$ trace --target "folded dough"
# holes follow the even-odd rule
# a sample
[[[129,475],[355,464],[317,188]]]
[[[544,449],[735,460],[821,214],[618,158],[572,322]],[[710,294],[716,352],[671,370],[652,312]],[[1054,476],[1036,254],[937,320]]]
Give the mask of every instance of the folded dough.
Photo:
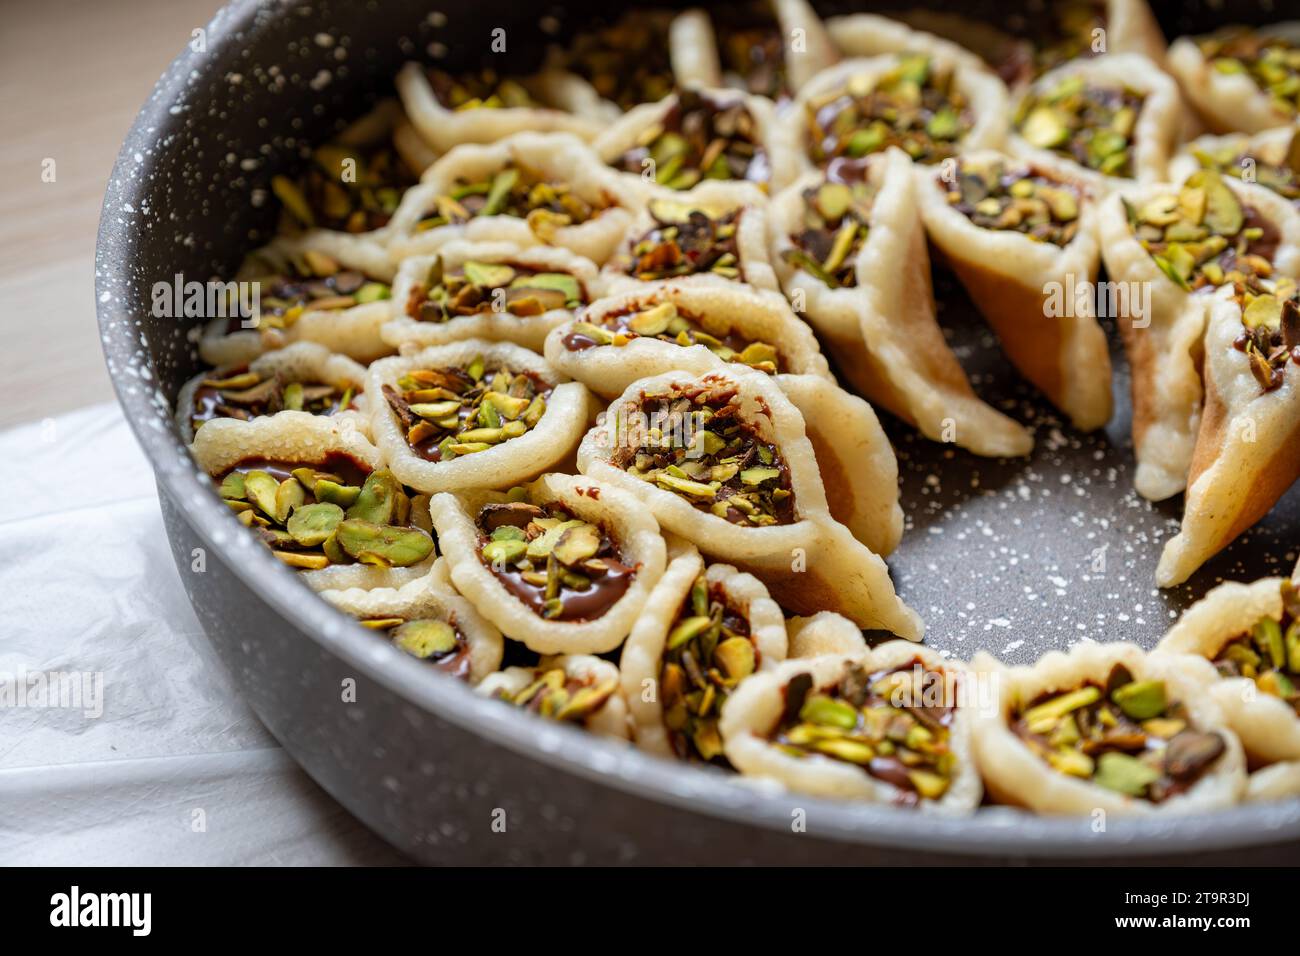
[[[433,254],[408,258],[403,262],[393,286],[392,318],[382,326],[381,335],[393,346],[437,346],[473,338],[513,343],[540,352],[548,331],[572,317],[573,311],[593,298],[598,275],[592,262],[565,249],[542,246],[521,246],[508,242],[474,242],[453,239]]]
[[[674,556],[653,592],[621,652],[622,687],[630,709],[633,737],[639,747],[664,756],[726,764],[717,727],[718,716],[729,695],[752,674],[774,668],[786,655],[786,629],[782,612],[759,580],[728,565],[716,564],[707,567],[692,547]]]
[[[862,58],[901,53],[919,53],[938,57],[974,70],[987,70],[987,64],[967,43],[958,41],[957,37],[945,37],[924,27],[914,28],[901,20],[872,13],[856,13],[829,18],[826,23],[826,28],[835,47],[846,57]],[[968,20],[962,27],[969,28],[971,24]]]
[[[504,650],[504,643],[500,632],[451,586],[446,560],[439,558],[427,574],[396,588],[329,590],[320,592],[321,597],[412,656],[473,685],[477,684],[500,667]]]
[[[1178,139],[1183,116],[1176,83],[1145,57],[1134,53],[1112,53],[1102,56],[1071,61],[1048,72],[1034,82],[1019,100],[1007,144],[1011,153],[1059,176],[1082,180],[1100,192],[1137,182],[1152,183],[1165,181],[1169,160]]]
[[[614,399],[636,380],[676,370],[700,373],[733,362],[773,374],[778,385],[803,416],[833,516],[874,552],[884,557],[893,551],[902,536],[903,516],[898,499],[897,460],[871,406],[837,386],[809,328],[792,314],[779,294],[757,295],[726,284],[707,286],[676,282],[643,284],[638,290],[604,298],[583,311],[580,317],[553,330],[546,340],[546,359],[556,369],[575,378],[604,399]]]
[[[349,420],[364,433],[368,433],[369,420],[364,410],[364,390],[365,368],[346,356],[336,355],[315,342],[298,342],[283,348],[262,354],[246,366],[233,366],[201,372],[182,386],[176,401],[176,423],[183,442],[192,442],[196,428],[209,420],[217,418],[245,421],[286,410],[331,416],[341,421]]]
[[[371,432],[395,474],[406,483],[427,493],[474,488],[506,488],[536,476],[572,454],[588,424],[590,399],[584,385],[566,381],[536,354],[511,343],[469,339],[375,362],[368,369],[366,389],[370,398]]]
[[[1251,773],[1248,779],[1248,785],[1244,800],[1248,802],[1260,802],[1282,800],[1300,795],[1300,762],[1294,761],[1274,764]]]
[[[1213,662],[1222,677],[1211,685],[1209,694],[1221,709],[1229,726],[1239,737],[1253,765],[1300,761],[1300,622],[1300,605],[1293,582],[1282,578],[1266,578],[1247,584],[1232,582],[1221,584],[1185,612],[1159,643],[1158,651],[1195,655]]]
[[[243,288],[255,283],[259,314],[247,320],[234,313],[212,319],[202,331],[197,351],[204,362],[216,366],[245,365],[263,352],[300,341],[317,342],[330,350],[365,363],[394,351],[380,338],[380,329],[389,316],[393,270],[386,251],[373,240],[317,230],[295,238],[280,238],[248,256],[234,279]]]
[[[1300,368],[1290,351],[1300,343],[1300,296],[1293,283],[1284,281],[1288,294],[1276,295],[1257,285],[1243,316],[1243,303],[1226,288],[1214,296],[1208,315],[1202,369],[1205,390],[1204,409],[1191,460],[1181,530],[1165,544],[1156,575],[1160,587],[1176,586],[1266,514],[1300,475]]]
[[[619,682],[619,670],[615,665],[598,657],[580,654],[543,657],[535,667],[514,666],[490,675],[476,687],[477,692],[550,719],[575,723],[590,732],[626,740],[629,736],[627,709]]]
[[[1246,788],[1245,762],[1240,741],[1207,691],[1215,676],[1207,662],[1184,654],[1142,651],[1137,645],[1080,643],[1066,652],[1050,651],[1031,666],[1004,667],[982,651],[970,664],[995,689],[997,707],[977,710],[972,745],[988,793],[996,800],[1048,814],[1134,814],[1195,812],[1232,805],[1240,799]]]
[[[921,807],[927,811],[964,812],[975,809],[983,791],[971,751],[972,709],[963,685],[969,677],[963,664],[944,659],[933,649],[893,640],[869,650],[787,661],[774,670],[754,675],[732,694],[724,707],[720,724],[727,758],[744,775],[771,779],[794,791],[823,796]]]
[[[463,143],[490,143],[522,131],[569,132],[589,141],[598,131],[605,114],[589,87],[572,77],[549,73],[529,78],[498,77],[493,71],[452,76],[436,68],[426,70],[415,62],[408,62],[397,75],[395,85],[412,125],[435,151],[442,154]]]
[[[1093,289],[1101,260],[1096,233],[1096,209],[1087,186],[990,151],[963,154],[952,167],[917,169],[919,207],[930,239],[938,247],[996,333],[1005,353],[1019,370],[1084,432],[1102,427],[1111,415],[1110,362],[1106,338],[1091,308],[1078,308],[1076,289]]]
[[[841,615],[827,611],[822,611],[808,617],[793,617],[786,620],[789,658],[812,658],[830,654],[849,655],[859,655],[866,652],[867,647],[862,631],[851,621]]]
[[[955,443],[983,456],[1028,455],[1033,441],[1026,429],[979,400],[937,325],[925,232],[918,207],[911,163],[899,149],[863,160],[838,160],[823,174],[809,173],[773,199],[769,213],[773,263],[787,295],[820,333],[841,372],[861,394],[917,427],[927,438]]]
[[[817,14],[805,0],[752,0],[708,11],[691,9],[674,20],[670,36],[671,55],[680,86],[733,87],[776,100],[791,96],[821,70],[838,61],[836,49]]]
[[[775,110],[770,100],[731,89],[686,87],[656,103],[639,105],[603,131],[593,144],[602,161],[650,195],[653,185],[677,191],[693,188],[704,179],[747,181],[768,192],[781,188],[793,176],[788,150],[780,150]]]
[[[1281,198],[1269,191],[1221,177],[1214,170],[1200,170],[1180,189],[1166,184],[1132,188],[1103,200],[1098,220],[1102,255],[1119,307],[1116,315],[1130,363],[1133,406],[1133,434],[1138,466],[1135,484],[1140,494],[1157,502],[1181,492],[1186,483],[1201,415],[1202,389],[1199,367],[1212,288],[1241,271],[1295,273],[1298,264],[1294,212]]]
[[[641,203],[640,195],[611,170],[605,170],[587,143],[568,133],[520,132],[491,144],[464,144],[448,152],[424,174],[420,183],[406,192],[389,225],[389,250],[396,259],[434,252],[450,240],[507,241],[521,246],[544,245],[561,247],[601,264],[613,251]]]
[[[1207,36],[1178,38],[1169,48],[1168,65],[1191,104],[1210,127],[1217,132],[1236,131],[1254,133],[1295,121],[1297,110],[1295,51],[1300,45],[1300,22],[1290,21],[1263,27],[1230,26]]]
[[[774,163],[791,170],[791,177],[826,166],[835,159],[856,159],[897,146],[916,162],[930,165],[954,156],[962,149],[998,148],[1006,133],[1007,92],[1001,81],[991,73],[938,50],[930,52],[903,51],[847,60],[821,72],[806,85],[782,118]]]
[[[779,287],[768,257],[766,195],[754,184],[709,180],[681,193],[657,189],[620,240],[617,252],[600,272],[602,296],[634,289],[646,282],[670,279],[680,282],[710,281],[746,284],[754,288],[779,292]]]
[[[603,653],[619,646],[631,630],[665,569],[665,545],[654,518],[635,497],[610,484],[585,477],[550,474],[508,494],[484,491],[434,495],[431,513],[455,588],[507,635],[540,653]]]
[[[730,562],[761,579],[783,607],[798,614],[835,609],[864,627],[886,629],[909,639],[918,640],[924,628],[918,616],[895,596],[884,562],[831,516],[817,462],[800,413],[767,375],[730,366],[698,375],[677,371],[634,382],[613,404],[583,440],[578,451],[579,470],[635,495],[666,529],[694,543],[706,555]]]
[[[380,452],[349,422],[293,410],[247,422],[217,418],[200,428],[190,449],[197,464],[220,485],[220,494],[245,527],[250,527],[284,564],[300,570],[302,580],[314,590],[395,587],[427,574],[436,556],[427,496],[408,492],[385,466]]]

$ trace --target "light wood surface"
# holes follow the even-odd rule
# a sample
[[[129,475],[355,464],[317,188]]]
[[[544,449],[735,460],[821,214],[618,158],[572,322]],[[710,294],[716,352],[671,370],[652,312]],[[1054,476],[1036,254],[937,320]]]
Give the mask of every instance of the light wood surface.
[[[5,133],[0,138],[0,326],[5,333],[0,362],[7,400],[0,404],[0,428],[112,398],[95,325],[93,278],[95,235],[105,185],[125,133],[168,62],[186,45],[192,30],[209,22],[218,0],[25,0],[4,5],[4,26],[0,28],[0,113]],[[54,182],[42,181],[46,160],[54,160]]]

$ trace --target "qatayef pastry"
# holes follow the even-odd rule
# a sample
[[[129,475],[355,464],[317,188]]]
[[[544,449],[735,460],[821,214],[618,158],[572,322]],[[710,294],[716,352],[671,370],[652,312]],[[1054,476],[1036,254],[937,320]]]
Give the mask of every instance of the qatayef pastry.
[[[1295,205],[1300,206],[1300,140],[1295,135],[1297,127],[1292,125],[1266,130],[1255,135],[1233,134],[1221,136],[1202,136],[1183,146],[1170,164],[1170,181],[1181,182],[1200,168],[1214,169],[1225,175],[1263,186],[1277,193]]]
[[[1236,296],[1215,295],[1208,314],[1202,370],[1205,391],[1204,410],[1192,455],[1181,531],[1166,543],[1156,575],[1161,588],[1179,584],[1211,557],[1260,519],[1300,476],[1300,343],[1300,292],[1291,278],[1259,279],[1249,278]]]
[[[435,556],[427,496],[409,493],[384,465],[380,453],[355,429],[333,419],[293,410],[247,422],[218,418],[200,428],[190,449],[199,466],[217,482],[220,495],[244,526],[251,528],[283,563],[302,572],[302,578],[313,590],[395,587],[428,573]]]
[[[372,434],[397,477],[426,493],[473,488],[503,488],[530,479],[571,455],[588,424],[588,394],[581,384],[566,381],[534,353],[512,344],[471,339],[379,361],[369,367],[367,378]]]
[[[618,667],[608,661],[590,655],[572,654],[544,657],[533,667],[511,667],[490,675],[477,686],[477,692],[549,719],[574,723],[593,733],[628,740],[627,706],[622,696]]]
[[[1087,187],[993,152],[963,154],[953,166],[918,170],[919,205],[928,233],[996,332],[1003,349],[1016,367],[1084,432],[1102,427],[1111,415],[1110,363],[1106,338],[1091,309],[1076,308],[1076,288],[1093,288],[1101,259],[1096,238],[1096,211]]]
[[[901,537],[903,519],[897,491],[897,460],[871,405],[837,387],[810,329],[792,314],[786,301],[777,294],[757,295],[726,285],[702,286],[657,283],[620,295],[603,298],[583,311],[578,319],[552,331],[546,342],[547,362],[609,401],[619,396],[636,380],[678,370],[700,374],[732,363],[770,374],[803,416],[833,516],[873,551],[883,557],[893,551]]]
[[[1233,26],[1203,37],[1180,37],[1170,46],[1168,64],[1192,105],[1214,131],[1253,133],[1295,121],[1300,100],[1300,22],[1291,21],[1260,28]]]
[[[203,361],[214,366],[245,365],[264,352],[299,341],[316,342],[335,352],[365,363],[394,351],[380,338],[380,329],[388,317],[393,269],[382,246],[367,239],[317,231],[299,238],[277,240],[247,257],[236,276],[239,300],[245,296],[243,289],[256,290],[256,315],[241,315],[242,302],[231,302],[226,314],[211,320],[204,328],[197,348]]]
[[[1248,584],[1232,582],[1221,584],[1184,613],[1157,646],[1159,651],[1194,655],[1211,661],[1221,678],[1208,691],[1237,735],[1252,763],[1261,765],[1300,760],[1300,597],[1292,580],[1271,577]]]
[[[578,32],[564,45],[554,45],[548,53],[548,69],[563,71],[587,84],[604,106],[603,114],[612,119],[642,103],[655,102],[672,93],[675,83],[669,49],[669,30],[674,14],[666,10],[634,10],[624,13],[614,22]]]
[[[918,209],[912,165],[898,149],[882,155],[858,160],[836,159],[823,174],[809,173],[772,200],[769,217],[774,266],[787,295],[816,328],[843,374],[861,394],[912,424],[932,440],[951,441],[980,455],[1015,456],[1029,453],[1033,440],[1022,426],[978,400],[936,322],[925,232]]]
[[[1033,666],[1005,668],[982,651],[971,664],[997,690],[997,708],[977,711],[973,735],[974,751],[987,791],[997,800],[1048,814],[1105,812],[1109,814],[1183,813],[1229,806],[1239,801],[1247,786],[1242,745],[1207,690],[1214,679],[1213,667],[1191,655],[1141,651],[1136,645],[1080,643],[1066,653],[1050,651]]]
[[[451,585],[445,559],[437,559],[428,574],[396,588],[325,590],[320,596],[409,655],[443,672],[476,685],[500,667],[505,646],[500,631],[482,617],[471,604],[457,593]]]
[[[774,670],[750,677],[727,701],[720,724],[727,758],[744,775],[771,779],[794,791],[824,796],[919,807],[931,811],[962,812],[975,809],[983,791],[971,751],[972,709],[964,702],[965,667],[926,648],[895,640],[873,649],[847,655],[836,654],[788,661]]]
[[[613,257],[601,271],[602,295],[631,290],[646,282],[661,280],[740,282],[761,290],[781,291],[768,258],[766,212],[767,198],[760,189],[749,183],[706,181],[683,193],[654,196],[632,222]]]
[[[368,420],[362,412],[365,368],[347,357],[334,354],[316,343],[300,342],[263,354],[248,365],[222,368],[200,373],[182,387],[176,402],[178,431],[185,442],[193,441],[194,433],[206,422],[218,418],[247,421],[288,410],[350,419],[364,432],[368,430]]]
[[[812,658],[832,654],[857,656],[866,652],[867,647],[862,631],[850,620],[833,612],[823,611],[808,617],[794,617],[787,619],[788,658]]]
[[[343,130],[335,139],[314,149],[307,168],[296,180],[282,174],[272,177],[271,190],[283,205],[279,232],[288,236],[315,229],[357,234],[381,231],[395,213],[404,192],[418,182],[422,173],[434,162],[436,155],[414,130],[396,99],[382,100],[373,111]]]
[[[434,254],[404,259],[393,287],[394,301],[393,318],[383,326],[382,336],[394,346],[434,346],[474,338],[510,342],[539,351],[549,330],[571,318],[575,309],[589,301],[598,276],[593,263],[564,249],[541,246],[520,246],[506,242],[470,242],[459,240],[447,244]]]
[[[733,87],[778,101],[795,93],[818,72],[836,62],[839,56],[819,17],[806,0],[750,0],[709,10],[692,10],[675,18],[670,37],[672,58],[680,86]]]
[[[800,413],[765,374],[727,367],[699,375],[670,373],[634,382],[583,440],[578,452],[579,470],[636,496],[666,529],[694,543],[707,556],[727,560],[762,580],[784,608],[798,614],[834,609],[865,627],[886,629],[909,639],[918,640],[924,627],[917,615],[896,597],[884,563],[831,516],[815,456]]]
[[[728,565],[715,564],[706,568],[694,548],[686,548],[672,559],[627,640],[620,658],[623,691],[630,710],[634,739],[639,747],[661,755],[726,765],[717,719],[730,694],[752,674],[772,669],[786,656],[786,634],[783,614],[759,580]]]
[[[588,478],[552,474],[505,494],[481,491],[435,495],[430,508],[454,586],[505,633],[539,653],[603,653],[619,646],[628,635],[665,569],[665,545],[654,517],[633,496],[609,484]]]
[[[960,150],[1000,147],[1006,128],[1007,94],[1004,85],[987,71],[971,68],[938,53],[901,52],[848,60],[822,72],[804,88],[782,120],[783,135],[780,139],[776,161],[799,172],[825,168],[836,159],[858,159],[896,146],[917,163],[934,164],[955,156]]]
[[[767,191],[782,187],[792,174],[787,155],[774,156],[775,112],[770,100],[733,90],[688,87],[658,102],[637,107],[606,129],[592,144],[602,161],[648,189],[651,184],[677,191],[690,189],[705,180],[748,181]]]
[[[640,206],[640,196],[612,171],[602,170],[590,147],[571,134],[522,132],[489,145],[467,144],[455,148],[428,170],[419,186],[408,190],[391,222],[389,248],[396,259],[436,251],[449,240],[508,241],[521,246],[544,245],[561,247],[601,264],[610,256],[631,221],[632,211]]]
[[[1105,54],[1134,53],[1144,55],[1159,66],[1165,61],[1166,41],[1146,0],[1060,0],[1017,20],[1012,33],[958,14],[919,9],[899,14],[900,19],[913,28],[928,31],[975,52],[1009,85],[1018,88],[1067,61]],[[837,41],[836,20],[828,23]]]
[[[586,84],[556,73],[527,78],[506,77],[489,70],[452,76],[439,68],[425,69],[413,62],[405,65],[396,78],[397,89],[412,125],[433,149],[442,154],[463,143],[490,143],[521,131],[569,132],[589,140],[598,131],[602,113],[599,102]]]
[[[1201,413],[1202,385],[1198,365],[1212,289],[1220,285],[1278,273],[1294,275],[1299,266],[1295,211],[1274,192],[1228,180],[1211,170],[1200,170],[1179,189],[1165,184],[1129,190],[1103,201],[1098,221],[1103,260],[1112,283],[1129,292],[1128,308],[1120,308],[1117,317],[1132,371],[1133,433],[1138,465],[1135,485],[1140,494],[1158,502],[1185,489]],[[1136,306],[1131,299],[1142,292]]]
[[[1008,142],[1011,153],[1059,176],[1080,179],[1101,191],[1125,185],[1129,181],[1148,183],[1164,181],[1182,120],[1177,85],[1145,57],[1134,54],[1109,54],[1066,63],[1036,80],[1019,101]]]

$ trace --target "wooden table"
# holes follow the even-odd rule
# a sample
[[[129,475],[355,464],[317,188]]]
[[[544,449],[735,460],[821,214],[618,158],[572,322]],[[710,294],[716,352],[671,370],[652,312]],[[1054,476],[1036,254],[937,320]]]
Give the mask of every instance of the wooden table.
[[[0,377],[5,383],[5,401],[0,404],[0,427],[46,417],[112,396],[95,324],[93,274],[95,237],[105,185],[120,146],[137,111],[168,62],[185,46],[192,30],[208,23],[218,0],[43,0],[5,6],[5,24],[0,30],[0,110],[6,131],[0,139],[0,305],[5,344],[0,349]],[[52,159],[53,182],[46,172]]]

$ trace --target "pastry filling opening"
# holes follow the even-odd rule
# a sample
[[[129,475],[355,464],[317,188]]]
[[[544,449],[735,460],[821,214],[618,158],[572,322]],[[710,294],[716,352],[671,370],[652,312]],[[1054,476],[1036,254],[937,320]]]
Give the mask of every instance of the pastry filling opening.
[[[1243,204],[1217,171],[1203,169],[1193,173],[1178,192],[1160,195],[1137,207],[1123,200],[1131,229],[1162,272],[1180,287],[1189,291],[1210,290],[1226,283],[1245,284],[1255,279],[1265,279],[1273,274],[1272,261],[1281,237],[1276,226],[1251,206]]]
[[[744,282],[739,256],[738,231],[743,207],[715,215],[704,209],[678,203],[652,202],[647,208],[655,224],[633,244],[629,252],[621,256],[618,264],[623,273],[643,281],[650,281],[702,274],[709,274]]]
[[[535,317],[556,309],[572,309],[588,300],[582,281],[569,273],[540,271],[519,264],[469,261],[450,270],[444,268],[441,257],[435,257],[424,279],[412,286],[406,305],[406,315],[416,321],[442,323],[463,317],[493,313],[503,313],[522,318]]]
[[[626,593],[636,575],[636,568],[625,563],[615,540],[598,524],[577,518],[559,505],[538,506],[522,500],[484,505],[477,518],[480,559],[510,593],[545,620],[576,622],[598,620]]]
[[[429,556],[434,548],[427,495],[410,495],[386,468],[367,473],[365,466],[345,454],[333,454],[320,463],[251,459],[240,462],[219,477],[221,497],[245,526],[252,528],[279,559],[293,568],[316,571],[335,565],[361,563],[383,568],[414,566]]]
[[[955,86],[953,71],[936,68],[929,57],[918,53],[899,55],[897,65],[879,76],[858,75],[849,79],[845,86],[808,103],[807,121],[810,157],[819,165],[841,156],[856,158],[897,146],[918,162],[931,164],[956,155],[960,141],[970,132],[975,120],[966,98]]]
[[[955,716],[954,697],[945,690],[951,680],[944,673],[928,668],[918,659],[897,668],[872,672],[860,664],[851,664],[837,683],[817,689],[809,673],[796,675],[784,689],[784,712],[769,736],[777,748],[792,757],[803,758],[818,755],[859,767],[863,772],[898,789],[897,803],[914,805],[922,799],[937,800],[947,792],[959,767],[951,746],[951,728]]]
[[[510,163],[490,177],[475,181],[459,179],[447,194],[437,196],[414,228],[418,233],[442,226],[463,224],[475,218],[489,216],[507,216],[526,220],[535,233],[548,234],[559,228],[582,224],[592,219],[607,207],[610,203],[592,204],[578,195],[570,183],[545,179],[543,175],[520,164]]]
[[[293,380],[280,373],[265,377],[244,367],[223,370],[201,381],[194,394],[190,425],[196,431],[205,422],[218,418],[231,418],[245,421],[286,410],[305,411],[315,415],[332,415],[340,411],[354,408],[355,393],[352,386],[341,387],[309,380]]]
[[[387,225],[398,206],[404,191],[418,182],[420,170],[412,169],[388,140],[362,147],[338,143],[325,144],[313,152],[310,164],[297,181],[282,175],[272,177],[272,190],[290,217],[290,221],[300,229],[321,228],[352,233],[368,232]]]
[[[477,109],[548,108],[550,104],[544,104],[534,98],[521,78],[501,75],[490,69],[454,75],[432,67],[426,74],[436,100],[444,109],[458,111]]]
[[[1193,148],[1192,153],[1203,168],[1216,170],[1223,175],[1242,179],[1245,171],[1250,169],[1256,183],[1277,193],[1293,203],[1300,203],[1300,137],[1293,136],[1283,157],[1277,162],[1268,162],[1264,157],[1252,155],[1231,144],[1227,144],[1217,147]]]
[[[1300,48],[1283,36],[1268,36],[1238,26],[1196,40],[1200,51],[1213,70],[1221,75],[1244,75],[1250,78],[1261,91],[1269,96],[1271,107],[1287,115],[1295,115],[1300,104]]]
[[[1220,733],[1199,731],[1191,726],[1184,705],[1169,698],[1165,681],[1136,679],[1122,664],[1114,665],[1104,685],[1089,681],[1072,690],[1043,693],[1014,712],[1010,728],[1023,743],[1055,771],[1134,798],[1158,803],[1191,789],[1210,769],[1226,749]]]
[[[608,345],[621,347],[638,338],[649,337],[684,347],[702,344],[721,360],[745,365],[772,375],[784,369],[778,350],[769,343],[748,337],[727,322],[682,308],[671,300],[643,306],[633,304],[603,313],[596,322],[577,321],[562,340],[570,352]]]
[[[823,183],[802,191],[803,213],[801,228],[789,237],[793,247],[782,251],[782,257],[793,266],[804,270],[830,288],[851,288],[857,285],[856,258],[869,233],[871,211],[879,188],[869,180],[867,161],[838,158],[830,162]]]
[[[534,429],[544,415],[552,387],[533,372],[512,370],[501,364],[491,368],[480,355],[464,366],[416,369],[401,375],[395,386],[383,385],[383,396],[406,434],[407,445],[419,456],[429,462],[443,462],[495,448]]]
[[[588,81],[599,95],[625,111],[644,102],[656,102],[673,92],[674,80],[669,54],[668,32],[671,16],[655,11],[631,11],[612,24],[576,35],[563,58],[566,68]]]
[[[689,189],[703,180],[746,180],[764,185],[770,178],[768,156],[762,145],[756,121],[741,100],[728,103],[694,90],[683,90],[662,119],[645,130],[636,145],[613,163],[620,170],[640,174],[649,170],[658,185],[677,190]]]
[[[421,618],[409,619],[397,616],[359,620],[362,626],[375,631],[385,633],[394,645],[409,655],[426,662],[458,679],[469,680],[471,657],[468,643],[453,619]]]
[[[601,709],[618,689],[618,680],[613,676],[602,678],[589,674],[580,677],[568,674],[562,667],[545,668],[533,668],[534,679],[525,687],[514,694],[504,689],[498,692],[497,697],[520,708],[544,717],[559,720],[581,722]]]
[[[1261,618],[1246,631],[1226,642],[1212,660],[1219,673],[1226,677],[1245,677],[1251,679],[1260,691],[1282,699],[1300,716],[1300,598],[1289,581],[1283,584],[1284,613],[1280,621],[1270,617]]]
[[[1242,331],[1234,341],[1234,347],[1245,353],[1249,360],[1252,373],[1263,391],[1272,391],[1282,384],[1288,360],[1300,364],[1300,292],[1294,279],[1282,276],[1272,280],[1252,278],[1235,284],[1236,298],[1242,309]]]
[[[938,187],[945,190],[949,204],[982,229],[1018,232],[1034,240],[1064,247],[1074,239],[1079,226],[1079,193],[1076,188],[1037,173],[1026,167],[1009,164],[1001,160],[977,161],[966,159],[959,161],[956,188],[941,182]]]
[[[741,526],[789,525],[797,520],[789,470],[779,446],[765,440],[756,427],[742,418],[738,384],[707,378],[701,381],[675,384],[662,393],[642,393],[635,422],[629,417],[627,433],[613,459],[614,466],[681,498],[696,508]]]
[[[1032,146],[1054,152],[1105,175],[1126,178],[1134,177],[1134,131],[1145,100],[1144,94],[1126,86],[1114,87],[1092,85],[1083,76],[1076,75],[1063,78],[1054,86],[1026,96],[1017,110],[1015,125],[1021,136]]]
[[[305,312],[342,310],[358,305],[388,299],[391,293],[389,284],[355,269],[346,268],[334,257],[316,250],[308,250],[304,253],[291,256],[284,271],[273,271],[257,276],[260,312],[257,327],[263,329],[292,327]],[[244,318],[233,308],[226,332],[233,333],[244,329]]]
[[[723,755],[722,742],[717,723],[723,705],[739,682],[756,671],[761,664],[760,655],[752,640],[747,616],[729,603],[724,587],[709,584],[703,574],[698,576],[682,604],[667,635],[661,661],[660,678],[664,721],[674,753],[679,757],[730,766]]]

